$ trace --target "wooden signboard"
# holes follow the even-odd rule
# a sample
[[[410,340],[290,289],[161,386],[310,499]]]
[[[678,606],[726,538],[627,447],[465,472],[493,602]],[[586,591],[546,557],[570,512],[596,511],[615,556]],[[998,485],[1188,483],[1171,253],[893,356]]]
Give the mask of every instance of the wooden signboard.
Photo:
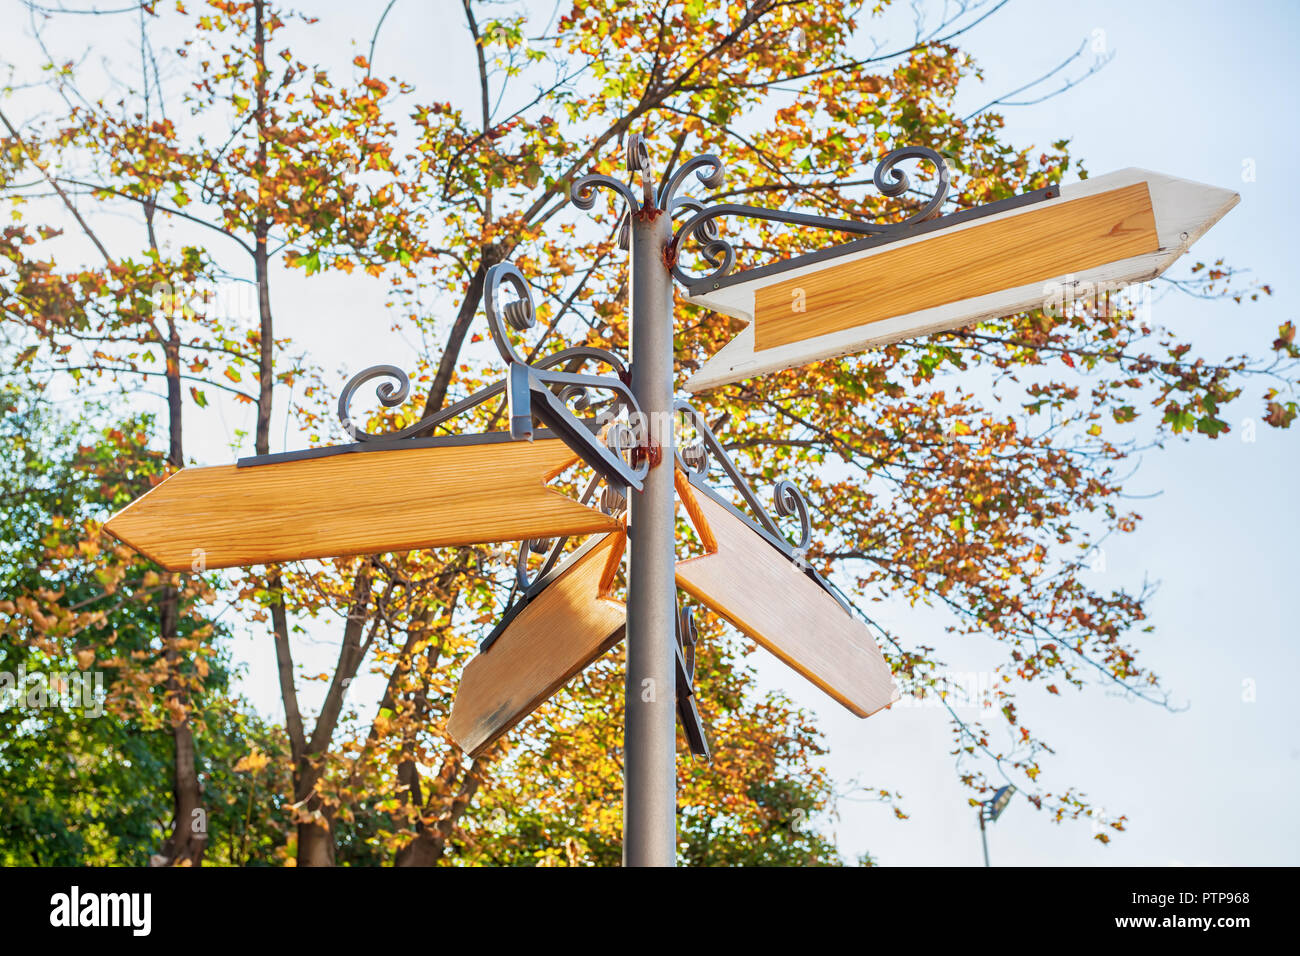
[[[533,596],[515,608],[484,642],[484,648],[465,667],[446,728],[460,748],[474,757],[536,709],[575,676],[623,638],[626,605],[608,597],[622,559],[627,535],[621,530],[590,540],[531,589]]]
[[[750,323],[687,382],[687,389],[696,392],[752,377],[852,353],[907,338],[952,329],[1038,307],[1061,295],[1066,302],[1100,287],[1113,288],[1158,277],[1241,198],[1234,192],[1139,169],[1129,169],[1053,190],[1053,198],[1013,205],[990,215],[957,216],[962,221],[893,241],[872,237],[690,287],[689,301]]]
[[[851,615],[828,593],[727,506],[695,488],[679,470],[677,477],[677,490],[707,553],[676,563],[676,579],[679,586],[763,646],[859,717],[866,717],[896,701],[899,697],[889,666],[864,624]]]
[[[622,527],[617,519],[570,499],[545,483],[579,460],[558,438],[518,443],[505,436],[473,436],[482,440],[332,455],[329,449],[246,468],[235,465],[182,469],[112,517],[104,529],[169,570],[200,570],[316,558],[606,532]]]

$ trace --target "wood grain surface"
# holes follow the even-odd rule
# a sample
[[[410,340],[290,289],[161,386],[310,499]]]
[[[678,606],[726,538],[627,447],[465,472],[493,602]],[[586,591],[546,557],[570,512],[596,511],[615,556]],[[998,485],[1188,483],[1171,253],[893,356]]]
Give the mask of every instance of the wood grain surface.
[[[684,500],[709,553],[676,563],[677,585],[723,617],[858,716],[863,718],[891,704],[898,696],[889,667],[865,625],[845,611],[837,601],[735,515],[704,493],[698,493],[683,479],[677,482],[679,496]]]
[[[622,531],[608,534],[599,544],[566,568],[524,607],[487,648],[469,661],[464,669],[446,728],[463,751],[474,757],[517,724],[622,638],[625,620],[625,604],[607,597],[622,558],[626,537]]]
[[[574,501],[544,484],[579,459],[560,439],[545,439],[344,454],[239,468],[235,465],[182,469],[112,517],[105,527],[111,534],[170,570],[210,569],[305,559],[595,533],[620,528],[618,520]]]
[[[948,234],[938,233],[922,242],[854,261],[830,265],[818,272],[767,285],[755,293],[755,348],[760,351],[906,314],[992,293],[1156,251],[1160,247],[1148,186],[1144,182],[1026,212]]]

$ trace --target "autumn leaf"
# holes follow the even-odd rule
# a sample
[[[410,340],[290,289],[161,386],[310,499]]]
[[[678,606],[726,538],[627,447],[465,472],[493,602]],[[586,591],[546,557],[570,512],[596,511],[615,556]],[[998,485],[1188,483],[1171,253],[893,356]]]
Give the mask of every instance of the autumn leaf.
[[[253,746],[249,753],[239,759],[232,769],[239,773],[260,773],[270,762],[270,757]]]

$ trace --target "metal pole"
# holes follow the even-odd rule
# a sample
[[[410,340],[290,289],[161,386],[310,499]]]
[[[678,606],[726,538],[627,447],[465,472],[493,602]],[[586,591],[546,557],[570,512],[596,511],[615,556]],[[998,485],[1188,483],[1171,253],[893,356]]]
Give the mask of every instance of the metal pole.
[[[986,828],[984,812],[986,806],[982,803],[978,805],[980,830],[983,848],[984,864],[986,867],[990,867],[987,844]]]
[[[674,619],[675,615],[674,470],[672,414],[673,392],[673,287],[663,253],[671,237],[671,217],[651,207],[631,214],[631,387],[645,416],[639,435],[652,439],[659,447],[651,450],[651,466],[642,491],[629,493],[629,554],[624,754],[625,770],[623,863],[627,866],[675,866],[676,841],[676,736]]]

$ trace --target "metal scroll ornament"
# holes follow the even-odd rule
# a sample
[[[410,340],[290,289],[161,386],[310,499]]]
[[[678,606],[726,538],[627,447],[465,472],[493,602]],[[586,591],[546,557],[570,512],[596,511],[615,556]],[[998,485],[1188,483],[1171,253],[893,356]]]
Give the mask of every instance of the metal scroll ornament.
[[[404,403],[410,394],[409,376],[394,365],[380,365],[368,368],[351,378],[338,397],[338,416],[345,430],[356,442],[392,442],[430,435],[439,425],[504,392],[508,399],[511,437],[520,440],[532,440],[534,417],[560,437],[611,486],[640,488],[649,462],[634,465],[624,458],[632,452],[626,429],[610,428],[623,410],[634,420],[639,419],[639,407],[625,380],[629,372],[623,360],[611,351],[587,346],[563,349],[530,363],[515,350],[507,330],[526,331],[536,324],[535,310],[526,280],[512,263],[494,265],[486,275],[484,301],[491,336],[508,369],[506,378],[404,428],[377,434],[362,431],[351,416],[350,405],[359,387],[378,378],[386,379],[375,388],[380,404],[391,409]],[[579,374],[575,371],[591,361],[612,367],[614,376]],[[598,407],[595,393],[613,393],[605,409],[593,417],[580,418],[574,413]],[[502,294],[504,286],[513,290],[517,298],[507,302]],[[604,428],[614,447],[601,440],[598,433]]]
[[[812,214],[729,203],[705,205],[696,200],[678,200],[682,206],[689,204],[695,212],[676,229],[667,253],[674,277],[683,284],[692,285],[722,278],[735,267],[735,249],[717,233],[716,220],[728,216],[779,222],[827,229],[860,236],[906,237],[924,222],[936,216],[950,189],[949,171],[944,157],[936,151],[925,147],[909,146],[892,151],[878,164],[873,176],[874,185],[883,196],[893,197],[903,195],[911,186],[910,177],[897,165],[905,160],[916,159],[931,163],[936,169],[938,184],[933,195],[920,210],[900,222],[886,223],[837,219]],[[680,252],[686,241],[692,239],[700,244],[700,254],[714,270],[701,276],[689,276],[679,267]],[[690,161],[683,167],[683,171],[694,168],[694,162],[715,171],[705,182],[712,189],[721,184],[721,161],[707,154]]]
[[[620,448],[610,448],[593,430],[613,425],[621,411],[637,423],[641,420],[640,408],[627,382],[627,369],[621,359],[602,348],[582,347],[564,350],[531,365],[513,348],[506,326],[522,332],[537,324],[529,286],[522,273],[511,263],[499,263],[488,270],[485,281],[484,304],[492,339],[508,368],[506,385],[510,418],[510,432],[513,438],[532,440],[534,417],[550,428],[610,484],[640,490],[650,464],[644,459],[634,465],[624,458]],[[566,362],[580,364],[590,358],[614,366],[617,377],[585,375],[554,368]],[[613,407],[592,419],[578,419],[572,411],[594,407],[592,392],[613,393]],[[509,286],[518,298],[508,303],[502,297],[503,286]]]
[[[778,523],[766,509],[698,411],[686,401],[677,400],[673,408],[688,420],[698,435],[698,440],[688,445],[677,445],[677,462],[689,478],[705,481],[715,458],[732,485],[741,496],[760,525],[792,560],[801,565],[811,541],[811,522],[806,500],[797,487],[789,480],[777,481],[773,490],[775,512],[782,517],[797,517],[800,527],[798,544],[791,546]]]

